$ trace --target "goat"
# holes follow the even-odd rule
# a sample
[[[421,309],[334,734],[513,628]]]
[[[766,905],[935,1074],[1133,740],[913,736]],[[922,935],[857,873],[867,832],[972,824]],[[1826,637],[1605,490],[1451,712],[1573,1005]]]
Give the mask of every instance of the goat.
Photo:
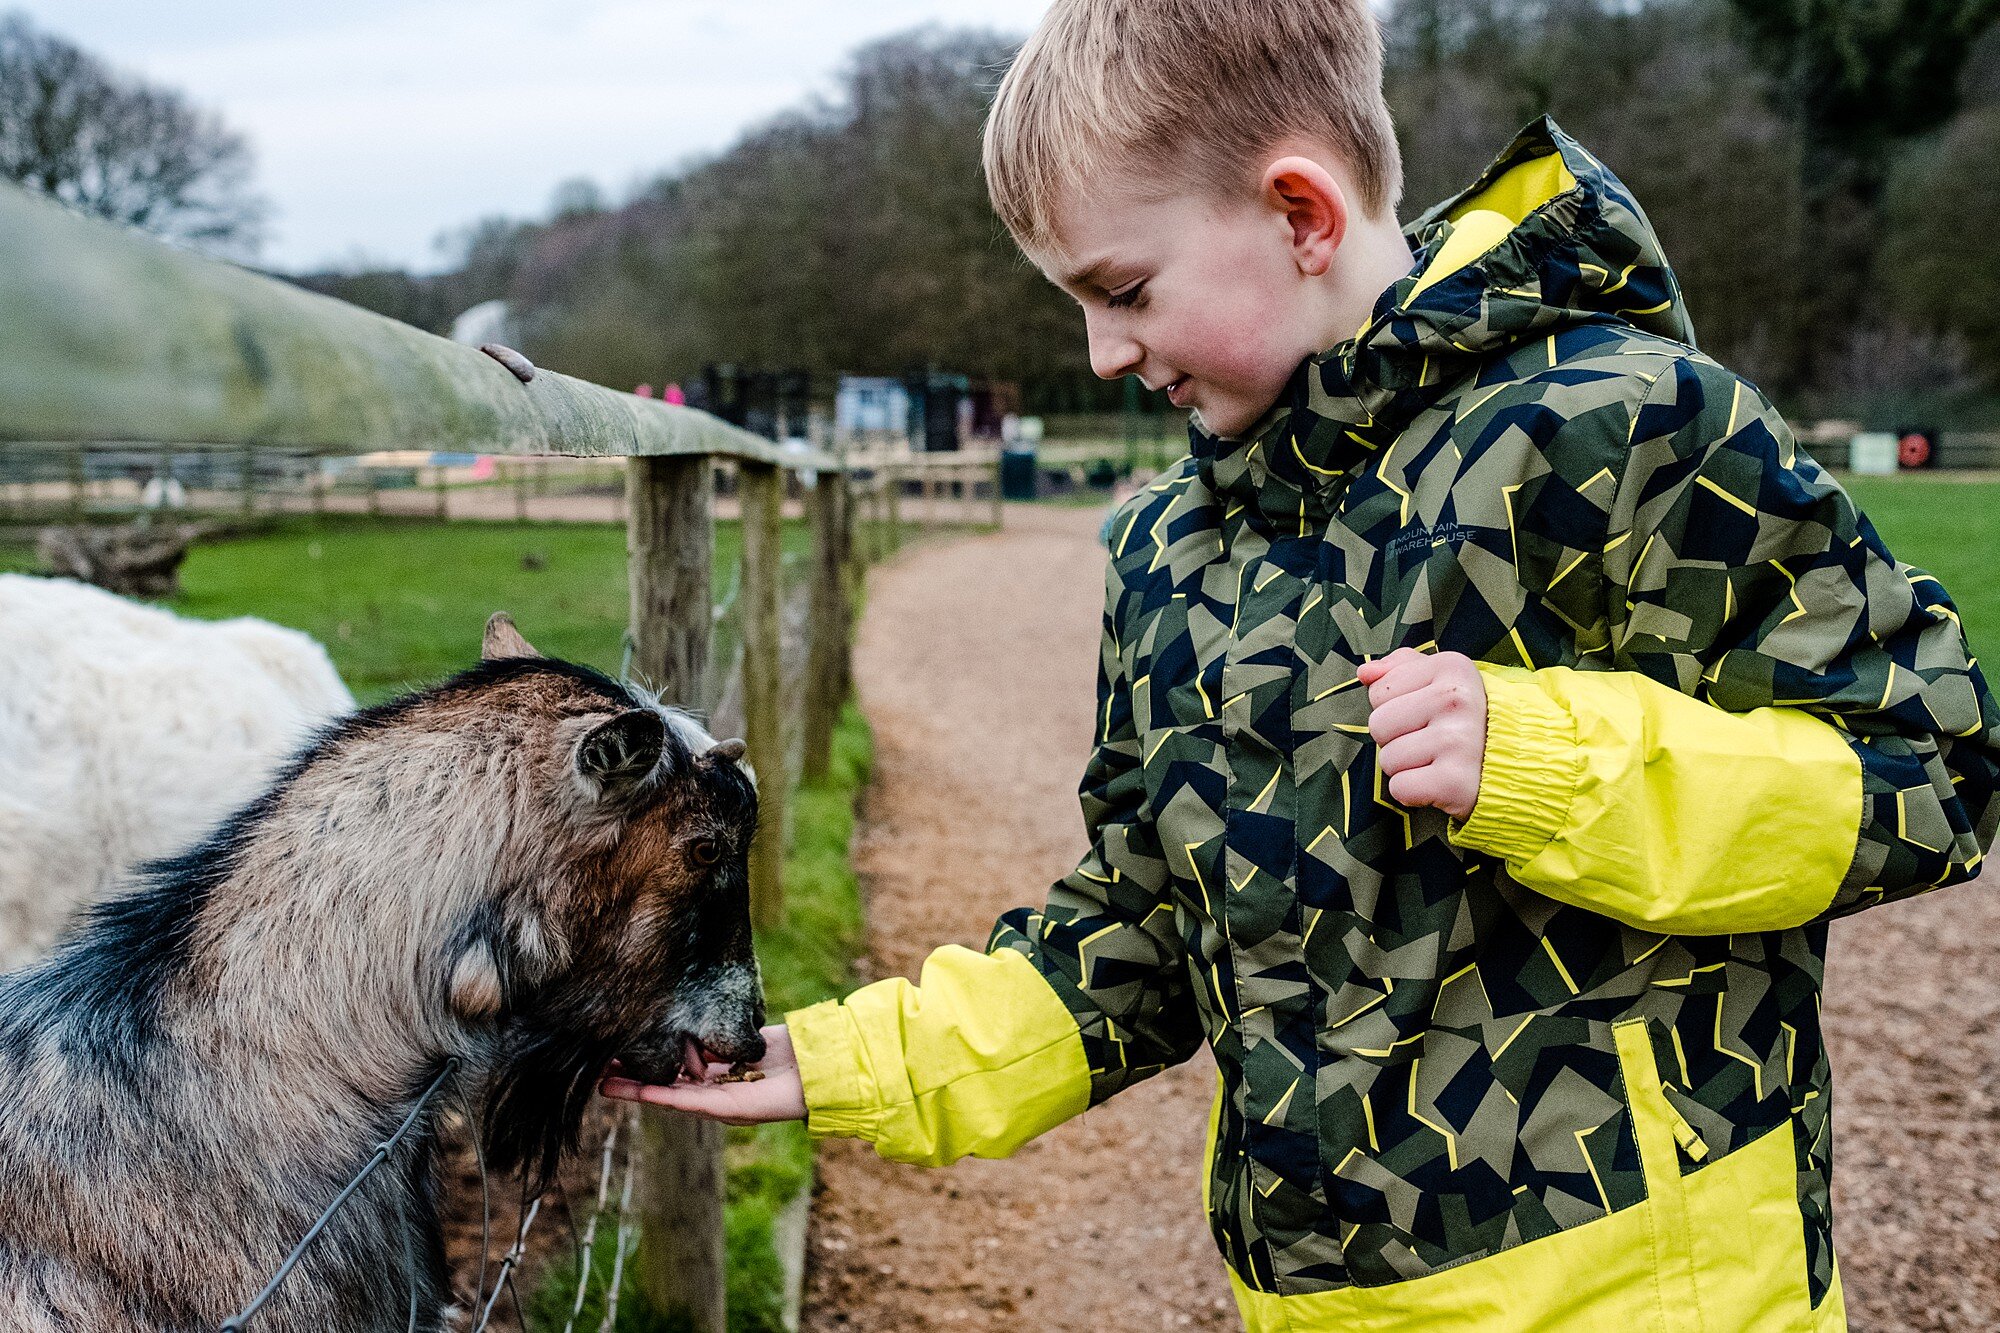
[[[0,574],[0,857],[0,969],[13,969],[42,956],[79,907],[103,899],[134,864],[176,852],[265,787],[278,766],[317,726],[355,707],[322,647],[304,634],[248,617],[219,622],[192,621],[70,580]]]
[[[151,864],[41,964],[0,978],[0,1322],[11,1333],[147,1333],[213,1330],[243,1305],[454,1057],[447,1091],[475,1104],[490,1165],[544,1182],[575,1135],[596,1081],[612,1059],[648,1082],[673,1081],[686,1066],[761,1058],[763,1005],[748,916],[747,851],[756,826],[756,791],[739,742],[714,743],[692,720],[590,669],[537,655],[504,617],[494,617],[479,665],[441,684],[331,723],[255,798],[189,852]],[[406,1328],[414,1298],[419,1330],[439,1330],[446,1296],[431,1136],[409,1138],[334,1218],[256,1319],[253,1333],[382,1333]]]

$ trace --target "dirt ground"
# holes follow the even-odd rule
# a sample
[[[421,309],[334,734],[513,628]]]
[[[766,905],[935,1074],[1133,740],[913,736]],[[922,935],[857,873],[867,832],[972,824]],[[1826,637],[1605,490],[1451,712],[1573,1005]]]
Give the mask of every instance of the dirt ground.
[[[980,946],[995,915],[1039,898],[1083,849],[1074,787],[1089,746],[1103,554],[1096,542],[1099,511],[1011,506],[1002,533],[920,545],[874,573],[857,652],[863,704],[875,729],[878,763],[858,852],[872,923],[869,975],[915,975],[928,950],[945,942]],[[859,1143],[825,1144],[810,1243],[806,1330],[1089,1329],[1104,1333],[1239,1325],[1199,1209],[1199,1164],[1213,1069],[1204,1054],[1043,1137],[1006,1162],[966,1161],[937,1172],[883,1163]],[[1836,1067],[1836,1227],[1852,1325],[1859,1332],[2000,1329],[2000,921],[2000,876],[1983,883],[1872,911],[1835,927],[1825,1012]]]

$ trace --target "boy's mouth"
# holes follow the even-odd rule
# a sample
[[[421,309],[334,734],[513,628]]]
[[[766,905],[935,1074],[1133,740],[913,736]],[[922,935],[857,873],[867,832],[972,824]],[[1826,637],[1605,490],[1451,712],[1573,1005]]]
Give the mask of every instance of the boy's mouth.
[[[1170,402],[1178,409],[1183,409],[1188,406],[1187,397],[1189,390],[1189,376],[1183,375],[1165,386],[1165,391]]]

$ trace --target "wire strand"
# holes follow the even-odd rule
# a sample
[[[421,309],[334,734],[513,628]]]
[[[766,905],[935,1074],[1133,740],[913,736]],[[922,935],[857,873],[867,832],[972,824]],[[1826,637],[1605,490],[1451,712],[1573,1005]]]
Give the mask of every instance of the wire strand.
[[[629,1252],[632,1236],[628,1215],[633,1191],[636,1157],[637,1133],[627,1132],[626,1141],[624,1179],[617,1214],[616,1242],[613,1266],[606,1302],[606,1313],[597,1333],[612,1333],[615,1328],[626,1259]]]
[[[479,1317],[470,1333],[483,1333],[490,1323],[503,1289],[511,1290],[512,1284],[511,1274],[525,1255],[526,1240],[540,1212],[541,1200],[536,1198],[521,1217],[514,1242],[502,1260],[494,1283]],[[514,1298],[518,1308],[519,1300],[517,1292]],[[527,1333],[523,1323],[523,1333]]]
[[[614,1155],[621,1129],[626,1125],[626,1117],[620,1116],[607,1132],[601,1152],[600,1173],[596,1204],[587,1222],[581,1238],[578,1283],[570,1311],[562,1333],[573,1333],[587,1297],[590,1279],[595,1266],[595,1243],[599,1222],[607,1207]]]

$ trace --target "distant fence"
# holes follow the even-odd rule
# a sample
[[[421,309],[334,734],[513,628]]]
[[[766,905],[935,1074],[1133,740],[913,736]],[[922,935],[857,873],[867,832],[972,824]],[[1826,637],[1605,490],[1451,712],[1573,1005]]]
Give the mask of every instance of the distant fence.
[[[358,456],[270,447],[200,448],[12,441],[0,443],[0,525],[126,518],[150,511],[228,517],[279,514],[334,514],[488,520],[627,521],[626,459],[618,457],[534,456],[464,457],[385,453]],[[1001,518],[996,452],[928,454],[879,450],[837,457],[870,524],[925,527],[999,524]],[[736,487],[734,459],[720,453],[713,458],[722,514],[731,516]],[[789,466],[786,505],[803,513],[814,468]],[[894,550],[901,536],[882,545]]]
[[[1943,470],[1983,470],[2000,468],[2000,432],[1957,431],[1949,430],[1939,432],[1937,446],[1930,467]],[[1799,431],[1801,441],[1815,459],[1828,468],[1843,470],[1849,467],[1853,433],[1846,429],[1815,429],[1807,427]],[[1920,476],[1922,469],[1912,470]]]
[[[859,562],[901,542],[907,489],[927,506],[983,504],[998,519],[997,474],[985,499],[973,467],[921,458],[857,467],[830,453],[790,451],[708,415],[540,370],[524,380],[489,356],[343,303],[88,220],[8,186],[0,194],[0,505],[84,509],[125,499],[167,460],[199,454],[201,483],[233,482],[237,508],[261,513],[280,496],[325,508],[342,490],[321,464],[324,457],[399,450],[497,456],[498,483],[524,499],[554,459],[620,458],[630,561],[630,669],[674,701],[708,697],[717,462],[729,469],[743,535],[740,580],[727,612],[741,641],[741,713],[767,828],[786,828],[788,731],[797,731],[802,770],[815,777],[827,768],[834,722],[851,685],[851,599]],[[654,1112],[641,1119],[636,1278],[656,1309],[684,1313],[699,1333],[724,1330],[723,1130],[709,1123]],[[800,497],[812,527],[805,667],[800,691],[785,691],[781,677],[781,522],[787,470],[814,474]],[[766,926],[782,915],[784,837],[758,838],[752,868],[753,917]],[[446,514],[457,490],[442,469],[416,482]],[[866,505],[867,551],[854,542],[856,505]],[[365,482],[379,511],[384,488]]]

